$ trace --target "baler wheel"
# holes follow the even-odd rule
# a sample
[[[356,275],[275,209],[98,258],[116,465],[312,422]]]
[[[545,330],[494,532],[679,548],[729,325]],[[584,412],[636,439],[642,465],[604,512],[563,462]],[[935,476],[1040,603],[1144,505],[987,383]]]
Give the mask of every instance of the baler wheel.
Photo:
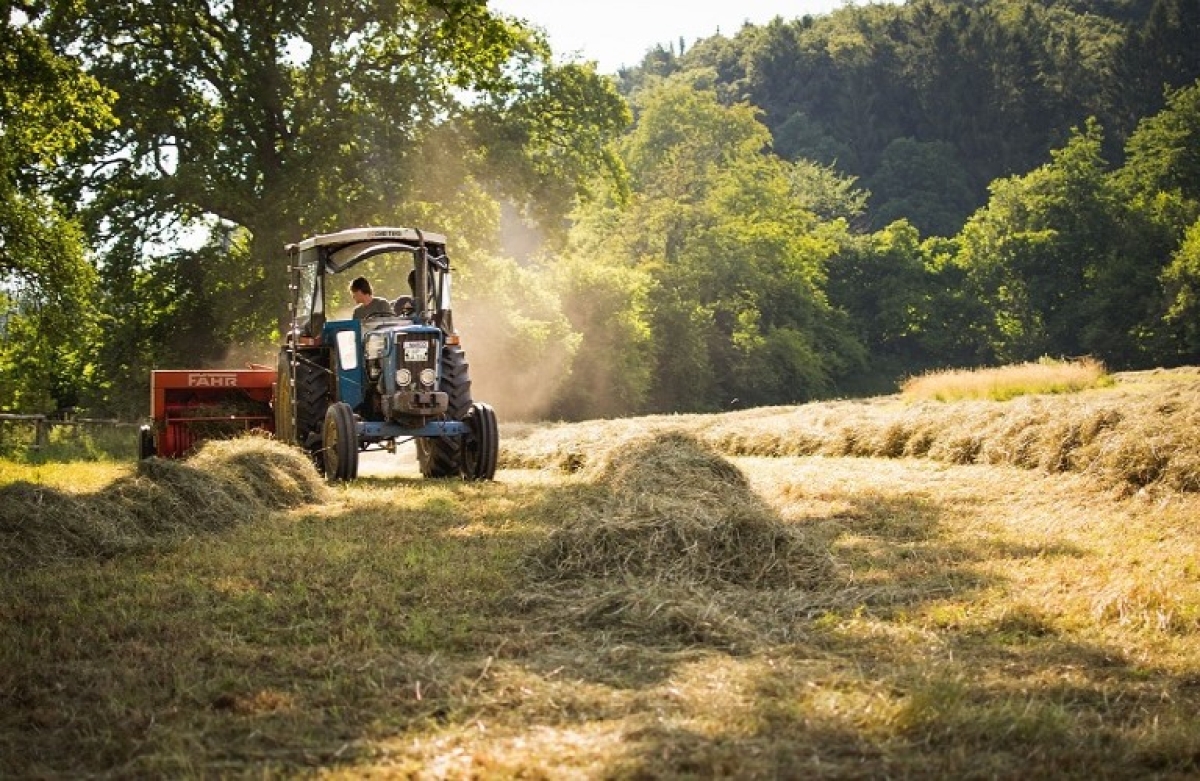
[[[139,431],[139,459],[145,459],[156,455],[156,447],[153,430],[149,425],[142,425]]]
[[[349,405],[343,402],[336,402],[328,407],[324,419],[322,445],[326,479],[330,481],[350,481],[357,477],[359,454],[356,427],[353,413]]]

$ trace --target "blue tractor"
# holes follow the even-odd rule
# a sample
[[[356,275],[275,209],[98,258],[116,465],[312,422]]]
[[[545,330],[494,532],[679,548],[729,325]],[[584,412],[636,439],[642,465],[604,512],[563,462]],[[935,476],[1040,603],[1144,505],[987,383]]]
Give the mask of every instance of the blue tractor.
[[[274,397],[275,437],[309,450],[317,466],[330,481],[349,481],[357,477],[360,451],[379,449],[395,452],[397,445],[413,439],[422,476],[436,478],[459,476],[467,480],[492,480],[498,465],[498,424],[492,406],[472,400],[469,366],[451,317],[451,269],[444,236],[409,228],[360,228],[312,237],[286,247],[290,273],[290,327],[280,351]],[[403,290],[387,308],[360,319],[351,316],[347,296],[351,279],[370,273],[379,292]]]

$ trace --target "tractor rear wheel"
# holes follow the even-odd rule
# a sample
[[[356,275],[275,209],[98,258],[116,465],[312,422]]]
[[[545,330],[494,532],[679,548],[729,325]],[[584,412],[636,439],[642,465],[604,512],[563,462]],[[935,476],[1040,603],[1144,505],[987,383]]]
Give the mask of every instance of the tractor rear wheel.
[[[487,404],[476,401],[471,407],[463,421],[469,429],[468,434],[462,438],[461,449],[460,473],[465,480],[474,481],[493,481],[497,469],[499,436],[497,420],[493,408]]]
[[[359,455],[359,449],[354,415],[349,405],[343,402],[336,402],[328,407],[323,425],[322,437],[324,470],[326,478],[331,481],[348,481],[357,478]]]
[[[322,427],[331,397],[327,353],[319,350],[308,350],[294,353],[291,347],[281,349],[278,363],[274,405],[276,439],[306,449],[318,471],[323,473],[324,465],[321,449]],[[295,361],[293,378],[293,356]]]
[[[441,358],[441,388],[450,396],[447,417],[453,420],[463,420],[472,406],[469,366],[461,346],[448,344],[443,347]],[[460,474],[460,437],[439,437],[435,438],[417,438],[416,443],[419,467],[422,475],[427,478],[444,478]]]

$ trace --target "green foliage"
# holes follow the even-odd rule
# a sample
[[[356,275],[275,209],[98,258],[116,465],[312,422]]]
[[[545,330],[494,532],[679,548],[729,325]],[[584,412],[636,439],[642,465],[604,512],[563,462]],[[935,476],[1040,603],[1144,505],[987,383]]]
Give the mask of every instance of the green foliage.
[[[585,66],[553,64],[544,40],[515,21],[493,14],[482,0],[429,0],[399,4],[372,0],[300,1],[271,6],[191,0],[126,5],[84,0],[54,3],[39,27],[59,51],[87,51],[88,76],[120,95],[113,109],[120,123],[79,150],[57,191],[76,205],[89,242],[102,252],[105,311],[123,342],[105,345],[98,402],[114,410],[142,405],[141,379],[150,365],[218,357],[227,348],[273,341],[287,296],[281,247],[312,233],[365,224],[415,224],[451,234],[454,257],[469,258],[495,240],[498,193],[517,198],[524,210],[553,226],[595,177],[620,179],[620,167],[603,142],[628,121],[628,110],[610,82]],[[212,235],[201,251],[169,251],[195,233]]]
[[[131,426],[106,423],[86,424],[59,424],[50,426],[44,443],[35,447],[35,428],[31,422],[4,422],[0,426],[0,459],[8,463],[4,466],[20,465],[75,464],[105,462],[134,462],[138,457],[138,430]],[[0,465],[0,474],[5,470]]]
[[[570,255],[554,266],[553,279],[574,333],[580,336],[578,349],[569,371],[562,376],[552,409],[554,417],[573,419],[592,417],[617,417],[645,408],[648,394],[655,383],[653,361],[648,359],[659,340],[652,339],[647,315],[649,276],[644,271],[613,262],[601,262]]]
[[[811,203],[829,214],[855,214],[861,207],[861,196],[829,170],[808,163],[795,167],[767,153],[770,139],[753,106],[723,106],[702,75],[686,79],[667,79],[644,88],[637,98],[638,123],[620,146],[630,176],[631,196],[623,208],[613,200],[583,208],[571,244],[583,253],[594,252],[610,269],[632,269],[645,302],[627,311],[632,319],[618,324],[616,331],[653,334],[649,344],[624,339],[625,349],[617,348],[612,372],[630,381],[621,391],[587,398],[577,391],[568,406],[576,415],[607,408],[591,406],[599,399],[645,399],[642,409],[656,411],[713,410],[732,404],[763,404],[806,399],[830,392],[841,378],[859,366],[864,353],[821,293],[826,259],[833,253],[834,242],[817,234],[818,217],[804,206]],[[611,317],[601,320],[611,298],[603,292],[597,304],[583,309],[589,313],[577,321],[586,354],[589,344],[612,348]],[[649,374],[628,374],[629,358],[644,350],[640,360],[649,363]]]
[[[929,367],[1093,354],[1117,368],[1200,360],[1196,321],[1195,226],[1200,213],[1199,4],[1194,0],[1085,3],[1017,1],[850,5],[826,16],[785,20],[655,52],[613,81],[588,64],[555,62],[542,35],[474,0],[291,2],[270,7],[191,0],[123,5],[97,0],[59,0],[9,15],[2,29],[0,117],[0,408],[40,409],[77,403],[131,415],[144,411],[144,376],[151,367],[262,360],[275,338],[285,292],[280,246],[308,234],[358,224],[414,224],[448,233],[461,285],[461,326],[489,337],[471,349],[481,385],[523,417],[547,406],[565,418],[778,403],[867,389]],[[545,251],[521,248],[519,263],[499,257],[497,232],[515,220],[538,225]]]
[[[844,235],[837,253],[828,261],[829,277],[826,289],[831,303],[846,313],[854,333],[875,358],[904,358],[908,361],[920,359],[917,338],[923,317],[924,305],[932,279],[926,270],[918,232],[909,223],[901,221],[873,234],[864,236]]]
[[[1096,309],[1107,305],[1106,296],[1128,297],[1131,288],[1142,293],[1154,274],[1126,280],[1124,291],[1102,284],[1114,264],[1122,260],[1114,251],[1123,209],[1101,157],[1102,138],[1095,123],[1076,133],[1064,148],[1053,152],[1053,161],[1026,175],[993,183],[991,201],[964,227],[961,261],[978,293],[993,312],[991,341],[1001,361],[1032,360],[1043,354],[1078,355],[1111,352],[1133,323],[1114,321],[1095,323]]]
[[[716,75],[713,87],[726,103],[747,101],[762,109],[777,151],[788,159],[808,158],[861,178],[872,189],[871,224],[881,227],[903,217],[924,232],[952,237],[973,210],[986,200],[989,181],[1024,172],[1042,163],[1050,149],[1065,142],[1070,127],[1096,115],[1113,131],[1107,153],[1115,157],[1136,120],[1161,108],[1162,85],[1183,86],[1198,76],[1194,40],[1200,31],[1192,0],[1162,0],[1153,19],[1119,4],[1042,3],[1023,0],[992,2],[920,2],[847,6],[824,16],[810,16],[744,28],[732,37],[703,40],[676,58],[647,57],[646,68],[658,76],[706,72]],[[647,84],[641,73],[629,73],[623,83],[631,93]],[[918,166],[916,158],[932,155],[941,159],[934,167]]]
[[[517,203],[527,204],[543,225],[552,228],[560,223],[576,197],[591,195],[583,184],[601,175],[616,184],[620,192],[624,186],[624,169],[607,143],[631,122],[629,108],[611,80],[598,75],[593,65],[568,64],[543,66],[539,78],[516,85],[516,92],[491,93],[491,102],[475,108],[471,116],[473,136],[487,162],[486,169],[502,194]]]
[[[229,226],[215,226],[207,243],[199,248],[144,258],[131,251],[123,255],[111,251],[103,273],[106,293],[95,309],[104,338],[98,345],[96,358],[98,365],[92,395],[104,401],[105,412],[136,420],[146,414],[144,393],[151,369],[193,368],[215,366],[239,368],[250,362],[272,364],[276,343],[260,337],[273,326],[270,310],[243,293],[259,283],[265,271],[250,261],[250,239],[245,231]]]
[[[827,166],[805,159],[798,159],[790,166],[789,176],[792,186],[791,196],[799,208],[813,214],[822,221],[842,220],[853,223],[858,222],[865,213],[869,194],[856,186],[857,178],[842,176],[832,164]]]
[[[952,146],[945,142],[920,142],[910,138],[900,138],[891,142],[883,152],[879,166],[867,183],[876,205],[872,210],[874,224],[882,226],[904,218],[925,235],[952,236],[959,231],[966,217],[973,211],[974,202],[967,171],[959,162]]]
[[[1181,245],[1163,272],[1162,280],[1168,294],[1169,307],[1166,320],[1179,329],[1183,348],[1190,354],[1200,354],[1200,220],[1196,221],[1188,230]]]
[[[1163,110],[1142,120],[1130,138],[1127,147],[1127,160],[1119,177],[1125,188],[1134,193],[1145,194],[1163,191],[1178,193],[1184,199],[1200,203],[1200,79],[1188,86],[1170,93],[1167,98],[1167,105]]]
[[[456,287],[456,326],[464,334],[463,343],[472,368],[473,394],[499,408],[507,420],[530,420],[544,414],[567,375],[578,350],[580,339],[564,311],[560,295],[548,282],[549,274],[537,267],[523,267],[511,260],[481,253],[471,258],[471,274],[465,276]]]
[[[91,370],[87,342],[94,336],[91,302],[97,276],[86,258],[84,236],[50,194],[48,184],[64,157],[86,142],[90,135],[113,124],[108,105],[113,95],[83,73],[72,59],[54,54],[36,28],[7,11],[0,21],[0,206],[0,409],[37,413],[77,404],[80,381]]]

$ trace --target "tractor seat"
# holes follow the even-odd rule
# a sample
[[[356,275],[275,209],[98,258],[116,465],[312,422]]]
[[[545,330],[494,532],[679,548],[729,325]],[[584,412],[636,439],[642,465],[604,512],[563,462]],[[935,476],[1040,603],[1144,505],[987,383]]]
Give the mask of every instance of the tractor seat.
[[[395,299],[392,306],[393,312],[396,316],[411,316],[414,312],[414,305],[412,296],[402,295]]]

